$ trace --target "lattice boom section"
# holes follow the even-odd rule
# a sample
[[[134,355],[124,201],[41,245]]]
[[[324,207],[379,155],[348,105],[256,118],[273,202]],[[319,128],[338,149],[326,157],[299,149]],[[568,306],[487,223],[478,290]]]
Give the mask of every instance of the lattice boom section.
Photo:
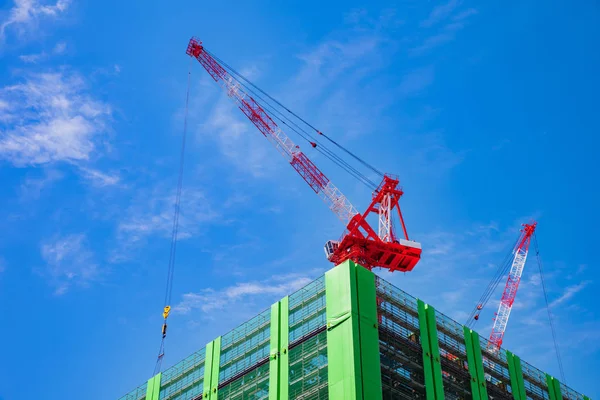
[[[202,349],[194,353],[177,364],[164,371],[161,378],[161,386],[159,400],[186,400],[202,394],[203,387],[205,356],[205,349]]]
[[[471,398],[471,387],[469,370],[467,359],[466,346],[464,336],[463,326],[436,310],[436,320],[438,339],[440,350],[442,373],[445,394],[448,399],[466,399]]]
[[[119,400],[145,400],[146,396],[147,386],[147,382],[144,383],[132,391],[120,398]]]
[[[289,296],[289,342],[292,344],[322,327],[326,326],[325,299],[325,288],[324,277],[321,277]]]
[[[219,383],[220,385],[243,374],[251,368],[256,366],[259,362],[267,360],[269,356],[270,330],[270,308],[230,332],[222,337],[221,342],[219,377]]]
[[[420,340],[417,300],[384,280],[376,278],[378,302],[379,332],[382,381],[383,400],[425,398],[425,393],[423,363],[423,353]]]
[[[328,399],[327,338],[326,331],[322,330],[321,332],[301,342],[290,348],[289,355],[289,398],[297,400],[323,400]]]

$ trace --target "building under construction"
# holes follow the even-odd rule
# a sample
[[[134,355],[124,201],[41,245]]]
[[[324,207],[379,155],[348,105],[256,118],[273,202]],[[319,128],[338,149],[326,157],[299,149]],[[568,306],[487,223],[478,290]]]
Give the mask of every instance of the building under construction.
[[[228,333],[214,340],[201,349],[124,396],[119,400],[187,400],[332,399],[338,400],[417,399],[501,399],[533,400],[589,399],[548,374],[527,363],[508,350],[488,351],[488,340],[467,328],[351,261],[335,267],[310,284],[282,299],[260,314]]]

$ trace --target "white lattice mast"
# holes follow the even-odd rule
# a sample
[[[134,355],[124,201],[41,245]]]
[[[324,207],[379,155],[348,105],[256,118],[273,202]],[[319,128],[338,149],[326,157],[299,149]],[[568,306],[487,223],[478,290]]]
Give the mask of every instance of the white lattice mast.
[[[537,222],[533,222],[530,224],[524,224],[521,231],[521,235],[513,251],[514,257],[504,290],[502,296],[499,307],[494,319],[494,323],[487,347],[487,351],[496,352],[500,349],[509,318],[516,296],[521,277],[524,269],[532,236],[536,228]]]

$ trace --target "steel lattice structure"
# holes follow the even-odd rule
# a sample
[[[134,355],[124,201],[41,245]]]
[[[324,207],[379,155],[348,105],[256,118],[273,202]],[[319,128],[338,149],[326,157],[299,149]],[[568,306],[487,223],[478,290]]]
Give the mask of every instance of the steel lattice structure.
[[[516,296],[518,288],[525,265],[532,236],[536,228],[537,222],[529,224],[524,224],[521,230],[521,234],[513,251],[514,256],[512,264],[502,296],[499,307],[494,319],[494,323],[487,347],[489,351],[496,352],[500,349],[509,318]]]

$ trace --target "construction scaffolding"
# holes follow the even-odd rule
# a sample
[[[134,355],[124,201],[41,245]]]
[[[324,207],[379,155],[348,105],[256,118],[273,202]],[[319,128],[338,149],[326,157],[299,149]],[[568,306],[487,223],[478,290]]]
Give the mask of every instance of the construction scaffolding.
[[[270,399],[336,400],[443,399],[590,400],[553,377],[528,364],[509,351],[491,352],[486,339],[358,265],[348,261],[331,270],[305,287],[274,304],[270,308],[163,372],[124,396],[120,400],[250,400]]]

